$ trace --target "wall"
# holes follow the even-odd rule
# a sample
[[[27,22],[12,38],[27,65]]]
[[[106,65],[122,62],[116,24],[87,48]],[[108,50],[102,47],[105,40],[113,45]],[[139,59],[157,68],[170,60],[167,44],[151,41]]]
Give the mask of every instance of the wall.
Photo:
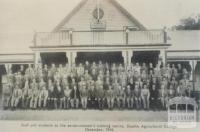
[[[106,21],[107,29],[110,30],[122,30],[123,28],[123,26],[135,26],[135,24],[130,20],[117,8],[108,0],[101,0],[100,7],[101,8],[104,10],[104,14],[103,21]],[[90,24],[93,20],[93,11],[96,7],[96,1],[94,0],[88,0],[86,3],[79,11],[74,14],[73,15],[69,21],[63,26],[66,28],[73,28],[76,30],[90,30]]]

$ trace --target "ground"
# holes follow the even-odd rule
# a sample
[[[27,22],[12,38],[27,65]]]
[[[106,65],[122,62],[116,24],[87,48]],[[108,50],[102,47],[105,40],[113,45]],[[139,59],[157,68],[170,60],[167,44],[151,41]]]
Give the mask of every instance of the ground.
[[[49,111],[45,110],[34,111],[32,110],[22,111],[23,110],[9,111],[11,110],[5,111],[1,110],[0,113],[0,120],[23,120],[27,121],[31,120],[49,121],[53,120],[62,121],[69,121],[67,120],[74,121],[93,121],[91,120],[100,121],[144,121],[149,122],[156,121],[163,122],[167,121],[167,111],[155,111],[157,112],[151,111],[146,111],[126,110],[122,110],[124,111],[116,110],[110,111],[106,110],[102,111],[96,110],[56,110]]]
[[[74,121],[93,121],[91,120],[100,121],[144,121],[148,122],[153,121],[158,121],[163,122],[167,121],[167,111],[155,111],[157,112],[151,111],[146,111],[126,110],[122,111],[116,110],[111,111],[103,110],[105,111],[93,110],[84,110],[86,111],[80,110],[63,110],[43,111],[44,110],[36,111],[30,110],[24,111],[20,110],[12,111],[8,110],[10,111],[0,111],[0,120],[26,120],[24,121],[31,120],[38,120],[47,121],[51,120],[64,121],[69,121],[67,120]]]

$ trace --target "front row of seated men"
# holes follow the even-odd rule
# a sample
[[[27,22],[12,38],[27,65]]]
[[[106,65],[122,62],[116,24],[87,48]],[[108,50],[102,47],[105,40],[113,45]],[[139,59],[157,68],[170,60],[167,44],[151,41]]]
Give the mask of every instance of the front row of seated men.
[[[17,108],[30,109],[76,109],[80,108],[84,109],[98,109],[102,110],[108,108],[106,109],[112,110],[113,108],[124,109],[126,108],[131,109],[139,109],[150,110],[148,109],[157,110],[166,109],[168,100],[176,96],[190,96],[190,85],[185,89],[181,89],[178,87],[177,89],[173,89],[173,85],[166,89],[165,85],[161,85],[158,89],[158,87],[155,83],[150,84],[144,83],[142,86],[137,83],[136,82],[133,86],[130,82],[127,86],[115,85],[117,86],[107,84],[101,85],[99,87],[94,85],[94,81],[87,85],[84,83],[80,86],[75,83],[70,86],[66,84],[66,87],[62,87],[59,82],[53,83],[51,79],[48,80],[48,85],[43,85],[39,89],[37,86],[36,79],[33,80],[29,88],[29,81],[27,80],[23,89],[22,89],[17,85],[14,86],[13,92],[9,100],[7,100],[7,106],[13,109]],[[40,84],[45,84],[41,78]]]

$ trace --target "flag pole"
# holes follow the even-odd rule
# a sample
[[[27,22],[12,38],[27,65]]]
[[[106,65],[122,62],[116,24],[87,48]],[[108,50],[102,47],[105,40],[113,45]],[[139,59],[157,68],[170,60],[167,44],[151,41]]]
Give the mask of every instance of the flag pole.
[[[97,8],[98,20],[99,22],[100,16],[99,12],[100,13],[99,1],[100,0],[97,0]]]

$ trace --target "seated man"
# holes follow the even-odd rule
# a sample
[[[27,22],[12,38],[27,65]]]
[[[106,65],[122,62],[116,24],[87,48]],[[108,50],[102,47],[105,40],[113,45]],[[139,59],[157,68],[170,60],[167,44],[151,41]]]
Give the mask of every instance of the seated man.
[[[188,87],[190,87],[189,84],[190,86],[189,78],[188,80],[186,75],[184,75],[182,81],[181,79],[179,85],[180,83],[179,87],[180,85],[180,91],[182,96],[186,96],[186,91],[188,91]]]
[[[143,108],[146,110],[150,109],[149,108],[149,104],[150,92],[146,84],[145,85],[144,83],[143,88],[141,91],[141,97],[143,105]]]
[[[71,100],[70,103],[71,101],[71,107],[77,109],[78,109],[79,106],[80,94],[79,90],[75,84],[73,88],[70,96]]]
[[[22,90],[22,107],[25,109],[29,108],[30,104],[29,106],[31,97],[32,93],[32,90],[29,86],[29,82],[30,81],[26,80],[24,88]]]
[[[136,107],[136,109],[140,109],[141,107],[141,88],[140,90],[139,85],[135,85],[135,88],[133,92],[134,92],[134,99]]]
[[[60,101],[62,101],[63,104],[64,102],[64,109],[67,109],[65,108],[69,109],[70,100],[71,88],[70,90],[68,85],[67,85],[64,90],[64,98]]]
[[[188,85],[185,91],[185,96],[190,97],[191,97],[191,89],[192,91],[191,87],[192,89],[191,85]]]
[[[64,97],[64,92],[62,88],[61,87],[59,82],[56,82],[55,93],[56,97],[56,101],[54,102],[54,106],[57,110],[58,107],[58,105],[61,110],[63,107],[62,100]]]
[[[84,84],[80,90],[80,95],[82,108],[85,110],[87,109],[88,93],[88,89],[86,88],[86,84]]]
[[[30,101],[30,108],[32,109],[36,109],[38,105],[38,101],[40,92],[39,93],[38,87],[33,87],[32,90],[32,95]]]
[[[2,93],[3,92],[2,94],[3,96],[3,103],[4,109],[5,109],[9,108],[10,104],[10,101],[12,97],[13,92],[12,94],[13,85],[12,87],[9,81],[6,85],[4,85]]]
[[[106,94],[108,108],[110,110],[112,110],[114,106],[114,92],[112,87],[110,84],[109,89],[107,92],[107,96]]]
[[[134,94],[132,90],[131,89],[130,85],[128,85],[126,91],[126,97],[128,109],[132,109],[134,104]]]
[[[99,109],[102,110],[104,109],[104,103],[105,93],[103,87],[103,85],[99,85],[101,86],[97,87],[96,92],[97,97],[96,95],[96,97],[98,102]]]
[[[125,91],[125,87],[121,88],[123,87],[120,85],[118,86],[118,90],[116,90],[116,95],[115,93],[116,97],[117,105],[119,109],[122,108],[124,109],[125,107],[126,95]]]
[[[46,108],[47,104],[48,95],[48,91],[44,85],[41,90],[40,89],[39,98],[38,107],[41,108]]]
[[[48,82],[48,107],[49,109],[53,109],[54,107],[54,105],[56,101],[55,89],[54,84],[53,84],[51,79],[49,79]]]
[[[159,104],[158,103],[158,93],[159,95],[157,88],[156,90],[156,85],[154,84],[152,84],[152,86],[150,90],[150,106],[154,111],[157,110]]]
[[[161,89],[159,89],[159,98],[158,98],[161,103],[162,107],[161,105],[162,109],[166,109],[167,107],[168,100],[167,97],[167,88],[166,90],[165,85],[161,85]]]
[[[90,85],[90,87],[88,91],[88,98],[89,108],[94,108],[95,110],[96,106],[96,103],[97,105],[96,100],[96,91],[94,85],[92,85],[94,84]]]
[[[22,97],[22,91],[17,84],[15,88],[14,88],[11,100],[11,108],[15,109],[16,108],[17,108],[20,101]]]
[[[168,95],[168,99],[174,98],[175,96],[175,90],[174,90],[172,85],[170,85],[170,86],[167,93]]]

